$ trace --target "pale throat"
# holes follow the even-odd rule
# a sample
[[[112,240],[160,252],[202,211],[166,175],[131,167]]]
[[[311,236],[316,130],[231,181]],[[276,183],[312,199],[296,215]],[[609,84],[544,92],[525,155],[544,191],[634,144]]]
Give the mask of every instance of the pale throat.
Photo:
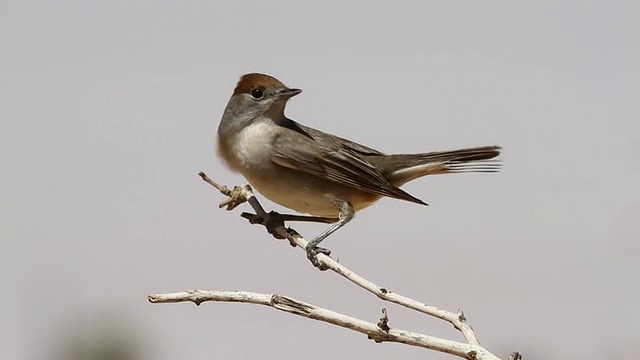
[[[276,125],[263,122],[255,122],[240,131],[237,136],[233,144],[233,153],[237,158],[239,165],[244,168],[249,167],[254,170],[271,166],[271,148],[270,139],[272,139],[271,133],[278,130]]]

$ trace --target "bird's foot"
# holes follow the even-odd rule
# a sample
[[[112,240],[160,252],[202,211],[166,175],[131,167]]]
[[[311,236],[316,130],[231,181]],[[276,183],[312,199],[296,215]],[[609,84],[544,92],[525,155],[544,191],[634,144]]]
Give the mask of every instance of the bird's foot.
[[[331,252],[329,249],[320,247],[311,243],[308,243],[306,247],[307,257],[315,267],[322,271],[324,271],[328,269],[324,264],[319,261],[317,255],[322,254],[329,256]]]
[[[279,212],[271,211],[269,213],[265,213],[263,216],[255,214],[243,212],[241,216],[247,219],[250,223],[255,224],[260,224],[266,227],[267,232],[277,239],[285,239],[285,236],[281,235],[277,230],[281,227],[284,228],[284,220]]]

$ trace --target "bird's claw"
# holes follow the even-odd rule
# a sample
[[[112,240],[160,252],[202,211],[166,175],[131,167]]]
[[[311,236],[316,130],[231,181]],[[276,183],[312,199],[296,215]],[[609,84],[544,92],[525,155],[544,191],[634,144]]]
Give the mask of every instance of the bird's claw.
[[[240,215],[245,218],[252,224],[260,224],[266,227],[267,232],[277,239],[285,239],[285,236],[282,235],[277,231],[279,227],[284,227],[284,222],[279,213],[272,211],[265,215],[267,216],[262,216],[255,214],[245,212]]]
[[[329,249],[316,246],[309,243],[306,247],[307,257],[315,267],[322,271],[329,269],[325,265],[318,260],[317,256],[319,253],[324,255],[329,256],[331,252]]]
[[[265,218],[264,225],[269,233],[277,239],[285,239],[286,237],[277,232],[277,228],[284,228],[284,221],[280,215],[280,214],[274,211],[269,211],[268,215],[266,220]]]

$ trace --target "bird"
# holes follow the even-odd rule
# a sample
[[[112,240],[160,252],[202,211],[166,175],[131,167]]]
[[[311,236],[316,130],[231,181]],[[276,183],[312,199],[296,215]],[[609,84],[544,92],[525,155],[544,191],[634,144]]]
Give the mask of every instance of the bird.
[[[217,130],[219,155],[231,169],[243,175],[253,188],[270,200],[287,208],[319,218],[329,218],[333,223],[306,245],[307,256],[313,261],[319,250],[328,254],[328,250],[318,246],[322,241],[352,220],[357,212],[373,204],[384,196],[423,205],[427,203],[403,190],[401,186],[410,181],[428,175],[473,172],[498,172],[502,163],[495,159],[502,151],[498,145],[474,147],[455,150],[407,154],[387,154],[373,148],[304,125],[287,117],[284,112],[287,102],[293,97],[301,93],[300,89],[287,87],[284,83],[272,76],[260,73],[250,73],[242,76],[236,86],[223,114]]]

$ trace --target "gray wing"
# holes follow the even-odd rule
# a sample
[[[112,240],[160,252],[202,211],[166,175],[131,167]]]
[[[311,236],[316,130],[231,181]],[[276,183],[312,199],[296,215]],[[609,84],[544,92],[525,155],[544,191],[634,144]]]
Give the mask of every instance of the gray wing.
[[[382,153],[355,143],[338,138],[322,133],[317,130],[305,127],[304,129],[311,137],[299,136],[287,137],[285,142],[281,136],[274,139],[272,161],[281,166],[301,171],[334,182],[338,184],[374,194],[395,198],[426,205],[422,200],[416,198],[390,183],[382,173],[375,168],[372,164],[358,156],[362,152],[379,155]]]
[[[340,141],[340,148],[347,150],[358,155],[373,156],[383,156],[387,154],[381,152],[377,150],[337,136],[325,133],[321,131],[299,124],[297,125],[304,130],[308,134],[313,138],[322,137],[328,136]]]

